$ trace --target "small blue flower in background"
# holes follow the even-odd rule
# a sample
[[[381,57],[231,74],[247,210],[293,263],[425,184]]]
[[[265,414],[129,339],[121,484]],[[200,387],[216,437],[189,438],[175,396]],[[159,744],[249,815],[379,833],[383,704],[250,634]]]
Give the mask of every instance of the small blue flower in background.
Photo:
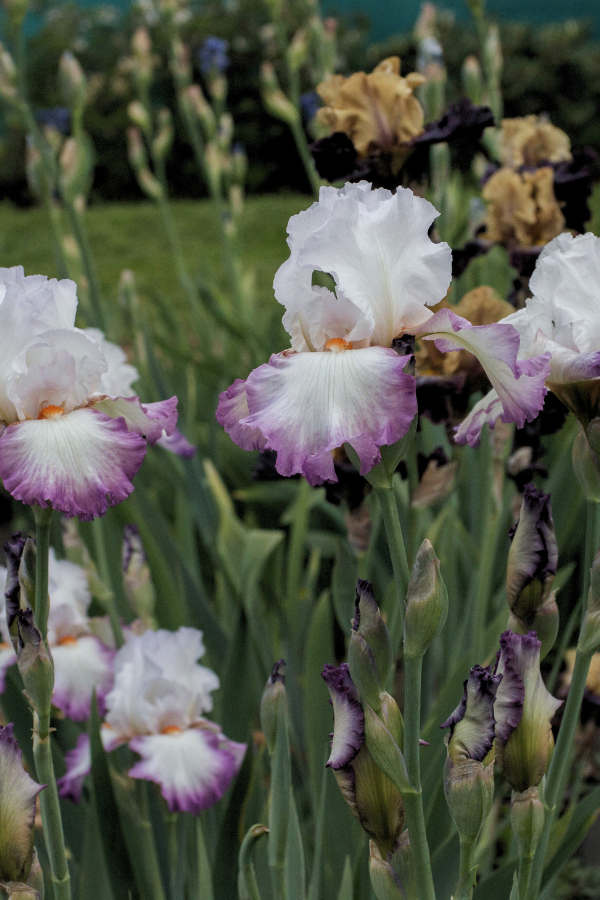
[[[305,123],[309,123],[315,116],[318,110],[321,106],[321,99],[315,90],[303,93],[300,97],[300,107],[303,119]]]
[[[215,71],[221,74],[229,67],[229,59],[227,53],[229,45],[227,40],[212,36],[207,38],[198,53],[198,58],[201,70],[205,76]]]
[[[62,134],[66,136],[70,133],[70,122],[71,114],[69,109],[65,107],[51,107],[53,108],[42,109],[36,112],[36,119],[41,125],[54,128]]]

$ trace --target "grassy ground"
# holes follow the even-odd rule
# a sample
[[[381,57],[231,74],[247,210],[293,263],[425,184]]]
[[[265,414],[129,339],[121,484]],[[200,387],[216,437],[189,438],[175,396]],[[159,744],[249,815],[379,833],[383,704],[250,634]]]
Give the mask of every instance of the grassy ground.
[[[157,290],[176,303],[183,300],[159,213],[154,205],[142,202],[92,206],[87,213],[88,228],[103,292],[106,297],[114,296],[122,269],[132,269],[142,292],[147,288]],[[254,197],[247,200],[240,240],[243,261],[255,271],[258,296],[270,296],[274,272],[287,256],[286,227],[289,217],[311,203],[310,196],[284,195]],[[6,203],[0,205],[0,266],[23,265],[27,273],[57,274],[45,210],[38,208],[23,210]],[[210,201],[180,201],[173,203],[173,213],[189,271],[192,276],[223,280],[217,227]]]

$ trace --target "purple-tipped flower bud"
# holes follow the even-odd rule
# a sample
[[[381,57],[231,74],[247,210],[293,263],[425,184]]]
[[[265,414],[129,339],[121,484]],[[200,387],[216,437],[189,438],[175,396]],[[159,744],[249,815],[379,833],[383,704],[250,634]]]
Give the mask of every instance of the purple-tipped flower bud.
[[[372,586],[369,582],[359,579],[356,592],[355,611],[348,651],[348,665],[352,679],[362,697],[366,699],[372,708],[379,712],[381,704],[379,695],[385,689],[392,662],[392,646],[390,634],[384,622],[376,602]]]
[[[490,810],[493,798],[493,759],[487,759],[493,746],[495,731],[494,705],[501,676],[492,674],[491,669],[474,666],[464,686],[464,692],[460,704],[441,727],[451,729],[447,742],[448,756],[445,767],[444,786],[449,809],[462,841],[476,840]]]
[[[556,700],[547,690],[540,674],[540,658],[541,644],[533,632],[521,636],[507,630],[501,637],[496,672],[504,677],[498,689],[495,711],[497,720],[496,737],[496,755],[503,774],[516,791],[522,792],[539,784],[546,771],[554,744],[550,722],[562,701]]]
[[[277,732],[277,720],[280,703],[287,704],[285,685],[285,661],[281,659],[274,664],[261,699],[260,715],[261,727],[266,739],[268,750],[271,755],[274,751]]]
[[[592,565],[590,573],[590,586],[588,596],[588,603],[578,643],[578,650],[582,653],[592,653],[600,649],[600,551],[598,551]]]
[[[537,787],[532,787],[521,793],[513,792],[511,800],[511,824],[517,843],[520,857],[532,859],[543,830],[545,815]]]
[[[448,597],[446,588],[440,574],[440,565],[430,541],[425,538],[418,552],[407,591],[404,630],[404,654],[409,657],[419,657],[423,656],[438,632],[442,629],[446,619],[448,608]]]
[[[404,806],[399,790],[376,764],[367,747],[365,736],[365,715],[362,709],[358,692],[352,681],[347,663],[339,666],[326,665],[322,674],[329,690],[334,713],[334,731],[332,736],[331,753],[327,764],[333,771],[341,791],[353,814],[376,844],[383,858],[396,847],[404,826]],[[380,721],[370,708],[366,708],[372,719]],[[382,722],[381,727],[393,739]],[[391,720],[390,727],[397,727]]]
[[[512,534],[512,542],[508,558],[507,575],[507,599],[511,612],[510,627],[522,635],[534,628],[543,644],[542,656],[547,654],[554,642],[558,628],[558,610],[554,596],[551,591],[558,563],[558,553],[549,494],[537,490],[532,483],[525,487],[519,520]]]
[[[33,781],[25,771],[22,764],[22,756],[13,733],[13,724],[0,728],[0,802],[0,881],[25,883],[29,877],[33,854],[34,821],[37,795],[45,787]]]

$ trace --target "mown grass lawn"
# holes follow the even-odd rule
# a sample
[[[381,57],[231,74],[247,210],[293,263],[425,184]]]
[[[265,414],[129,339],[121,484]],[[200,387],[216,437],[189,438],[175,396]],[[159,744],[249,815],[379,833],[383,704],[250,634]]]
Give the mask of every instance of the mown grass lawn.
[[[87,221],[90,238],[104,297],[114,299],[122,269],[133,270],[141,293],[147,289],[158,291],[175,303],[183,303],[183,298],[160,216],[155,206],[149,202],[93,205],[87,212]],[[247,198],[239,240],[243,263],[255,272],[258,296],[272,296],[272,281],[277,268],[287,256],[286,225],[290,216],[307,207],[313,201],[309,196],[282,194]],[[43,208],[18,209],[7,202],[0,205],[0,266],[23,265],[27,274],[41,273],[50,276],[57,275],[51,235]],[[213,281],[226,288],[221,262],[218,231],[213,209],[208,200],[173,202],[172,209],[190,275]]]

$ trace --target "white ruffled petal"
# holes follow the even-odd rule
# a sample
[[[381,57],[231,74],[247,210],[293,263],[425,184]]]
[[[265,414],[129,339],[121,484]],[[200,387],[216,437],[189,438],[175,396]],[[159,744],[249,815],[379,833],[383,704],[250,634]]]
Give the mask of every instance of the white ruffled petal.
[[[51,649],[54,664],[55,678],[53,702],[66,716],[76,721],[85,721],[89,716],[92,693],[95,689],[101,709],[105,697],[110,689],[113,678],[113,661],[114,653],[93,636],[82,636],[75,638],[65,638]]]

